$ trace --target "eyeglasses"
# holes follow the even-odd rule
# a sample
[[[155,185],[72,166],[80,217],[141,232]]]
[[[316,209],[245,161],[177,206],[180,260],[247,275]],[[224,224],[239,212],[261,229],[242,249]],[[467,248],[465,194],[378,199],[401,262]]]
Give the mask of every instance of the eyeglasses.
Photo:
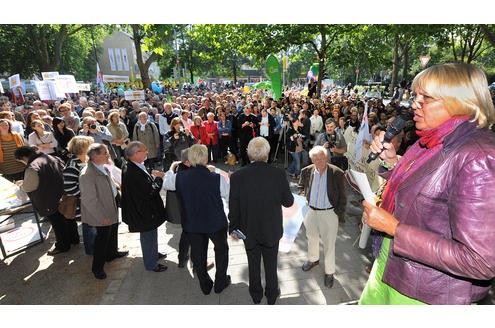
[[[413,92],[411,95],[411,99],[410,97],[409,102],[411,105],[415,102],[421,105],[425,104],[429,104],[439,100],[441,99],[435,98],[425,93],[419,93]]]

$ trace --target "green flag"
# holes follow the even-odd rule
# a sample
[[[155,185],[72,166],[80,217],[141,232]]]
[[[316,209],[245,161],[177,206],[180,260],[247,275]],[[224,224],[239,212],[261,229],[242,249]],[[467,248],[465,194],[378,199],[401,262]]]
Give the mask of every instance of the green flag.
[[[270,78],[272,89],[274,93],[274,99],[277,100],[279,99],[282,93],[281,76],[281,71],[279,62],[273,54],[271,54],[267,57],[266,62],[266,67],[267,73]]]

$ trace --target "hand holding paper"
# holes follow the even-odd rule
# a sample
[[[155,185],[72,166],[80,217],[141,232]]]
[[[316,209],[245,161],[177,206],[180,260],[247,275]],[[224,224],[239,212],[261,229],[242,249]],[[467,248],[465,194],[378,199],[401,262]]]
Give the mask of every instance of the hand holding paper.
[[[376,205],[374,193],[371,190],[367,177],[365,173],[360,172],[350,169],[349,171],[353,180],[358,186],[365,200],[371,204]],[[367,240],[368,240],[371,229],[368,225],[363,223],[363,227],[361,231],[359,242],[359,247],[362,249],[366,248]]]

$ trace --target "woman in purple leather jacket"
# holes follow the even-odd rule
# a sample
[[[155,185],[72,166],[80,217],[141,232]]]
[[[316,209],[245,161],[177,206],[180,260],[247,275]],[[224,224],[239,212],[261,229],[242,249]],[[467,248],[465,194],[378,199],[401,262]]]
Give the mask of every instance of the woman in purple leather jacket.
[[[379,172],[388,180],[381,208],[364,201],[363,221],[371,227],[387,234],[360,300],[360,304],[471,304],[480,300],[486,295],[495,276],[495,162],[495,135],[487,127],[495,122],[495,110],[491,99],[485,74],[478,68],[469,64],[443,64],[428,68],[415,77],[412,86],[415,96],[412,106],[415,124],[420,138],[399,160],[391,143],[382,143],[384,131],[372,141],[371,150],[380,153],[382,164]]]

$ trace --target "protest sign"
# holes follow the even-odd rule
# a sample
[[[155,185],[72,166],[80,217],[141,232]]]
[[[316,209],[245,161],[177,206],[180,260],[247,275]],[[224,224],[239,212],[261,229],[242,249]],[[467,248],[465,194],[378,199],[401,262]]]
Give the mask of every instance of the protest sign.
[[[145,100],[145,94],[143,90],[138,90],[140,91],[126,91],[124,92],[125,100]]]
[[[57,84],[61,92],[68,93],[78,93],[79,91],[75,78],[73,75],[59,75],[57,78]]]
[[[41,72],[43,80],[48,81],[55,81],[59,75],[59,73],[57,72]]]
[[[16,74],[10,77],[9,78],[9,85],[10,89],[13,89],[17,87],[21,87],[21,82],[20,75],[18,74]]]
[[[130,81],[128,76],[112,75],[103,75],[103,82],[106,83],[126,83]]]
[[[79,91],[90,91],[91,89],[90,84],[88,83],[77,83],[77,87]]]

